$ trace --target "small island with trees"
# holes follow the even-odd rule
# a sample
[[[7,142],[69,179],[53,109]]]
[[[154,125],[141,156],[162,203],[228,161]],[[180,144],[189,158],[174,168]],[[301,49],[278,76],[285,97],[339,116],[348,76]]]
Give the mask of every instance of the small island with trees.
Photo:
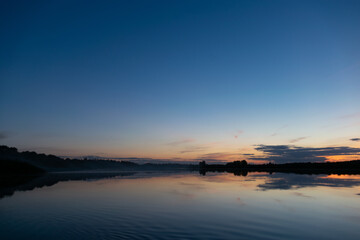
[[[347,161],[331,162],[301,162],[293,163],[275,164],[271,163],[265,164],[248,164],[246,160],[238,161],[231,162],[224,164],[208,164],[204,161],[199,163],[199,172],[202,174],[206,174],[206,172],[228,172],[233,173],[236,175],[241,175],[246,176],[248,172],[266,172],[270,173],[277,172],[287,173],[308,174],[360,174],[360,160]]]

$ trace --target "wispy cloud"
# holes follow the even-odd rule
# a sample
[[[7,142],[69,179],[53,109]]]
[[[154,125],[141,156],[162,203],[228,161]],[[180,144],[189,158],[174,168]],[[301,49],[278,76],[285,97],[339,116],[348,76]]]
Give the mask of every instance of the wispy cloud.
[[[352,138],[349,140],[354,141],[360,141],[360,138]]]
[[[184,154],[185,153],[199,152],[209,149],[209,147],[207,146],[189,146],[187,147],[183,150],[178,153]]]
[[[0,140],[8,138],[8,133],[4,131],[0,131]]]
[[[338,120],[342,120],[340,121],[344,123],[344,125],[340,128],[349,128],[356,127],[360,126],[360,112],[356,112],[351,114],[345,115],[338,117]]]
[[[238,130],[234,136],[235,139],[236,137],[236,140],[239,136],[239,135],[243,134],[243,130]]]
[[[218,142],[210,142],[206,143],[203,143],[187,144],[181,147],[183,148],[179,153],[183,154],[185,153],[200,152],[211,149],[220,143]]]
[[[219,162],[223,162],[231,160],[237,160],[242,159],[244,154],[238,153],[239,152],[234,153],[228,152],[215,152],[213,153],[207,153],[200,156],[199,157],[198,159],[201,160],[212,161]]]
[[[349,114],[340,116],[339,118],[344,119],[359,118],[360,118],[360,112],[356,112],[356,113]]]
[[[176,146],[189,143],[195,142],[195,139],[189,138],[187,139],[186,139],[170,142],[165,145]]]
[[[291,143],[295,143],[305,139],[309,137],[298,137],[300,138],[296,138],[289,141]]]
[[[262,157],[250,157],[251,160],[273,161],[276,163],[301,162],[320,162],[325,161],[328,157],[338,155],[360,155],[360,148],[344,147],[346,146],[338,147],[309,148],[300,147],[289,145],[259,145],[254,149],[263,153],[266,155]]]
[[[278,135],[278,132],[283,129],[288,127],[288,125],[284,125],[282,126],[276,130],[275,131],[274,133],[269,136],[274,136]]]

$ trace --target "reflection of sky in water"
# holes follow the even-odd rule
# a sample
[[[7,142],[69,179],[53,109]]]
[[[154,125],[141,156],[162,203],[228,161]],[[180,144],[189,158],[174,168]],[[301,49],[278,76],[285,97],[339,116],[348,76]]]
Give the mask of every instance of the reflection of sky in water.
[[[152,174],[148,173],[86,181],[61,181],[54,185],[29,191],[17,191],[11,196],[0,199],[0,232],[5,235],[5,239],[50,239],[68,239],[72,238],[95,239],[101,238],[118,239],[182,239],[187,238],[212,239],[358,239],[360,234],[357,230],[360,225],[360,200],[359,191],[360,180],[359,176],[274,174],[270,175],[258,173],[245,176],[235,176],[231,174],[223,174],[211,173],[201,177],[195,173],[177,174]]]

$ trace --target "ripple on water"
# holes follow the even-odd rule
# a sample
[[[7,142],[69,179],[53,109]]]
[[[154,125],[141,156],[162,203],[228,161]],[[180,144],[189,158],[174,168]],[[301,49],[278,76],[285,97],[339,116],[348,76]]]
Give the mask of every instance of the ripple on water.
[[[105,184],[106,188],[99,184],[91,182],[76,182],[73,189],[72,182],[68,182],[65,187],[57,189],[58,185],[29,192],[16,194],[12,197],[0,200],[0,231],[3,235],[1,239],[49,239],[53,240],[68,239],[177,239],[309,239],[332,239],[339,238],[340,234],[335,234],[337,229],[347,230],[347,239],[360,239],[356,228],[338,218],[330,218],[334,227],[322,228],[328,230],[323,232],[317,231],[307,234],[302,229],[313,229],[321,224],[329,216],[333,216],[327,210],[329,205],[339,213],[344,213],[346,204],[354,206],[355,200],[349,198],[345,198],[333,205],[328,200],[326,208],[323,203],[336,195],[333,191],[328,196],[326,190],[316,199],[308,199],[310,208],[303,207],[297,210],[298,204],[294,195],[285,195],[286,191],[277,192],[276,198],[282,201],[281,205],[276,202],[265,192],[256,191],[256,188],[241,188],[241,183],[223,182],[212,184],[196,178],[196,184],[203,187],[194,189],[193,185],[182,185],[180,190],[195,197],[190,199],[178,194],[164,194],[172,187],[177,188],[179,179],[172,186],[170,177],[162,180],[170,181],[168,185],[164,186],[154,178],[143,180],[137,183],[137,179],[128,180],[127,184],[135,182],[130,188],[123,188],[121,179],[109,180]],[[248,197],[248,203],[244,206],[239,206],[238,202],[232,201],[240,194]],[[223,185],[222,196],[218,198],[211,190],[216,190]],[[346,193],[341,192],[341,196],[353,196],[352,189],[343,189]],[[321,216],[312,213],[313,209],[328,215]],[[150,188],[145,194],[143,184]],[[355,212],[351,212],[356,217],[360,216]],[[192,177],[187,182],[195,181]],[[196,194],[201,191],[201,196]],[[54,193],[59,194],[54,197]]]

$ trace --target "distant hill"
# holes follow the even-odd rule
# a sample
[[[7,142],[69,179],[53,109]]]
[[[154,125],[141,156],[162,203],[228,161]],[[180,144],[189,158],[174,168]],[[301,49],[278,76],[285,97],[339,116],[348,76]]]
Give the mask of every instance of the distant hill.
[[[149,163],[145,164],[139,164],[128,161],[102,160],[88,160],[72,159],[68,158],[64,159],[53,155],[40,154],[28,151],[20,152],[15,148],[2,145],[0,148],[0,161],[3,166],[7,166],[8,172],[15,172],[20,170],[27,171],[31,169],[35,172],[36,169],[50,172],[59,171],[74,171],[95,170],[115,171],[124,170],[128,171],[137,170],[166,170],[189,169],[193,168],[195,165],[175,164],[153,164]]]

